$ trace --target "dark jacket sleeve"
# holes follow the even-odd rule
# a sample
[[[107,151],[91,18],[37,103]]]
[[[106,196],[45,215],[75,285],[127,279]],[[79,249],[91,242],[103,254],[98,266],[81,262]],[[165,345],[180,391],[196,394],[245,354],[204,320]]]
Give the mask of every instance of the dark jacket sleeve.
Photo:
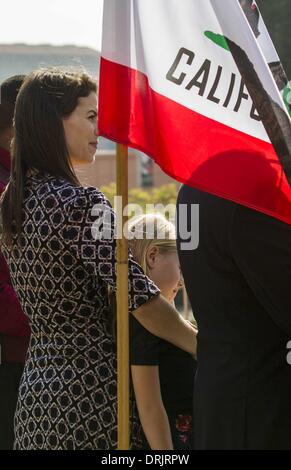
[[[291,335],[291,226],[273,218],[258,212],[239,206],[238,205],[234,213],[232,226],[230,232],[230,241],[233,257],[245,279],[251,289],[259,301],[277,325],[289,335]]]
[[[14,336],[25,337],[30,335],[30,331],[28,319],[22,311],[20,304],[12,286],[9,271],[5,259],[0,251],[0,334],[10,336]],[[0,197],[5,187],[1,181],[0,183]]]
[[[8,269],[6,262],[2,254],[0,252],[0,334],[11,336],[17,336],[22,337],[30,335],[30,330],[28,320],[22,311],[20,304],[12,286]]]

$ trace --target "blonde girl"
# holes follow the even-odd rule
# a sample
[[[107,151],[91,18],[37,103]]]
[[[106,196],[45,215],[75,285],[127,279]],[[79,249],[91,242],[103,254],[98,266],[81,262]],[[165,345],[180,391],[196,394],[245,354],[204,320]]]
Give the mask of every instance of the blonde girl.
[[[140,421],[148,444],[151,449],[191,449],[193,381],[196,365],[193,357],[167,342],[151,334],[131,316],[130,321],[130,358],[132,379]],[[175,226],[160,214],[147,214],[132,219],[128,225],[131,250],[134,258],[139,264],[147,275],[160,289],[162,294],[168,302],[173,303],[178,291],[183,286],[176,244]],[[132,430],[132,444],[134,449],[140,439],[139,427],[134,423]]]

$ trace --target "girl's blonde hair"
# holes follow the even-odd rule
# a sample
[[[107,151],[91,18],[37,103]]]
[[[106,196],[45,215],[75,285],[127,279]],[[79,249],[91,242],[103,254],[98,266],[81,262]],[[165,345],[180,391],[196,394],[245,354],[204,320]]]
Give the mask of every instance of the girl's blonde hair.
[[[176,232],[174,224],[168,221],[162,214],[156,213],[148,213],[130,219],[128,223],[128,229],[129,249],[130,247],[134,259],[142,268],[145,274],[150,277],[149,274],[149,268],[147,262],[147,253],[150,248],[154,246],[158,247],[159,251],[163,253],[175,252],[177,250],[176,245]],[[110,312],[109,316],[111,324],[113,337],[116,339],[116,320],[117,316],[116,297],[114,293],[110,287],[109,292],[109,298]]]
[[[154,246],[158,248],[161,253],[164,253],[176,251],[176,232],[174,224],[167,220],[162,214],[156,213],[152,213],[150,214],[145,214],[132,218],[128,223],[128,230],[129,246],[131,249],[134,259],[143,269],[146,275],[148,275],[147,254],[148,250]]]

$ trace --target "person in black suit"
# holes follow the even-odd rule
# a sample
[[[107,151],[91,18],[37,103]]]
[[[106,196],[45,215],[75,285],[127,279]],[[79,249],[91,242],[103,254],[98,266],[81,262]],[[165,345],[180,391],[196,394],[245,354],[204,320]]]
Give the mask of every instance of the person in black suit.
[[[194,449],[291,449],[291,366],[287,361],[287,344],[291,337],[291,226],[264,214],[187,186],[182,186],[178,198],[178,227],[183,225],[181,204],[186,204],[189,217],[191,204],[199,204],[200,216],[199,248],[189,251],[181,248],[182,239],[178,231],[178,248],[183,277],[198,326],[197,351],[198,366],[194,386]],[[187,217],[188,230],[192,221]]]

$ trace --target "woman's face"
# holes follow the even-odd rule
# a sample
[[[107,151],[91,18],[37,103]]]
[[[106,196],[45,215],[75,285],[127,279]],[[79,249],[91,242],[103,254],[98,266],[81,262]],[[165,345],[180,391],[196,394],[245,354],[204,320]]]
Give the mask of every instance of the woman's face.
[[[98,130],[97,127],[97,94],[93,92],[87,97],[79,98],[78,104],[74,111],[67,117],[63,119],[64,131],[68,150],[71,161],[74,166],[93,162],[97,147]]]
[[[177,251],[160,252],[157,247],[149,248],[147,255],[147,262],[149,269],[149,276],[161,291],[161,294],[171,303],[173,302],[178,291],[183,286],[180,267]]]

